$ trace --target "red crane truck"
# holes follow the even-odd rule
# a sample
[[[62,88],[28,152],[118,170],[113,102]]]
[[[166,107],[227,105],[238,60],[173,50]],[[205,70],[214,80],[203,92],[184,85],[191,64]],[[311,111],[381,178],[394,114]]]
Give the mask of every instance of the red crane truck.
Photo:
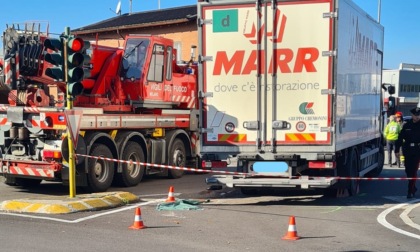
[[[113,183],[124,186],[135,186],[140,182],[145,174],[158,174],[175,178],[183,176],[183,171],[136,164],[137,161],[149,163],[182,166],[192,163],[198,163],[196,147],[198,127],[197,94],[197,74],[187,73],[186,67],[175,64],[175,51],[172,40],[157,36],[139,35],[128,35],[125,39],[123,48],[100,46],[94,43],[84,52],[90,56],[90,62],[82,67],[90,71],[90,76],[82,81],[84,91],[73,100],[74,109],[82,111],[82,116],[76,150],[76,154],[133,161],[133,163],[113,162],[102,159],[89,158],[77,156],[76,165],[76,185],[93,192],[106,191]],[[49,50],[45,44],[49,39],[48,34],[37,29],[19,29],[15,26],[9,26],[4,33],[4,65],[2,80],[2,96],[6,95],[8,102],[0,105],[0,174],[6,178],[6,183],[11,185],[32,186],[39,184],[43,180],[69,182],[68,153],[65,112],[66,103],[66,84],[60,80],[54,80],[46,75],[46,71],[51,65],[44,59]]]

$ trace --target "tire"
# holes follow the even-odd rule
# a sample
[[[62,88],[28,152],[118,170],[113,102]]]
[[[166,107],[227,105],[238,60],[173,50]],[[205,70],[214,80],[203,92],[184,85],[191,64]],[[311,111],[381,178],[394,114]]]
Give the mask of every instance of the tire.
[[[260,190],[257,188],[253,188],[241,187],[240,190],[243,195],[251,196],[254,195],[258,195],[260,194]]]
[[[33,179],[21,178],[17,178],[16,177],[15,182],[18,186],[27,187],[25,188],[30,188],[39,186],[42,181],[41,179]]]
[[[340,177],[349,177],[353,178],[358,177],[358,171],[359,165],[357,153],[355,149],[352,149],[348,151],[349,155],[347,159],[344,157],[340,157],[338,163],[342,169],[339,170],[338,175]],[[337,183],[335,187],[325,191],[325,195],[333,194],[337,195],[337,190],[348,190],[349,195],[353,196],[357,194],[359,184],[359,180],[354,179],[348,180],[342,180]]]
[[[385,159],[384,150],[384,146],[380,145],[382,146],[379,146],[378,161],[378,166],[373,170],[366,174],[367,177],[378,177],[381,173],[383,169]]]
[[[138,185],[142,179],[144,175],[145,170],[145,166],[143,165],[136,164],[136,162],[145,162],[144,152],[141,146],[135,142],[129,141],[125,147],[121,156],[121,160],[133,161],[133,164],[123,163],[122,168],[122,173],[116,173],[116,184],[127,187],[134,186]]]
[[[185,167],[187,162],[186,157],[186,149],[182,140],[177,138],[178,139],[175,139],[170,148],[168,159],[168,165],[172,166],[181,167]],[[168,177],[174,179],[180,178],[183,176],[184,172],[183,170],[171,169],[170,169],[168,173]]]
[[[88,161],[88,172],[87,176],[88,182],[88,191],[93,192],[103,192],[107,190],[111,185],[113,180],[114,174],[114,166],[113,162],[101,159],[97,159],[89,158]],[[110,150],[106,145],[100,144],[94,144],[92,147],[89,156],[101,157],[112,158],[112,154]]]
[[[9,186],[17,186],[16,179],[15,177],[7,177],[9,176],[5,177],[5,179],[4,183]]]
[[[350,155],[350,161],[349,159],[346,165],[346,172],[348,177],[355,178],[360,176],[358,176],[359,164],[359,159],[357,153],[355,149],[353,149]],[[353,196],[357,195],[360,182],[361,181],[354,179],[350,179],[347,184],[347,188],[349,192],[350,195]]]

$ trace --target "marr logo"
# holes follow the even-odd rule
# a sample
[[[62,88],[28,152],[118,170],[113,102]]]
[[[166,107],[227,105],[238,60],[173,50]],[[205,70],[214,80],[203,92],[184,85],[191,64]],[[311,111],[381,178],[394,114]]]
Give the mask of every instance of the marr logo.
[[[236,9],[232,10],[214,10],[213,13],[213,31],[214,33],[221,32],[237,32],[238,30],[238,11],[239,10]]]
[[[253,22],[251,26],[251,30],[248,32],[244,33],[244,36],[249,39],[249,41],[253,44],[261,43],[262,39],[263,39],[264,35],[269,38],[275,43],[280,43],[282,42],[286,26],[287,18],[284,14],[281,13],[279,9],[277,9],[276,12],[274,19],[274,26],[271,31],[267,31],[266,35],[265,32],[265,25],[263,21],[263,14],[260,12],[258,12],[258,17],[261,21],[261,27],[257,30],[255,22]],[[248,30],[246,26],[244,30]]]
[[[314,104],[313,102],[305,102],[301,104],[300,103],[299,109],[300,113],[305,114],[303,115],[311,114],[315,114],[312,108]]]

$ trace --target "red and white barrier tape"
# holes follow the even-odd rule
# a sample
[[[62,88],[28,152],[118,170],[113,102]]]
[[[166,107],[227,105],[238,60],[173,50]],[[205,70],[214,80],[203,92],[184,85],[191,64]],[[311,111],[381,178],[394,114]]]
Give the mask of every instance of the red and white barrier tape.
[[[205,170],[203,169],[191,168],[172,166],[168,165],[156,164],[141,162],[137,162],[122,160],[108,158],[102,157],[98,157],[81,154],[75,154],[78,156],[96,159],[100,159],[108,161],[123,163],[132,164],[134,163],[147,166],[151,166],[160,168],[181,170],[197,172],[210,173],[208,172],[215,173],[227,174],[236,175],[250,175],[247,173],[236,172],[220,171]]]
[[[156,164],[141,162],[136,162],[109,158],[92,156],[88,155],[80,154],[76,154],[77,156],[89,158],[98,159],[114,162],[124,163],[131,164],[135,163],[141,165],[157,167],[159,168],[172,169],[188,171],[196,172],[209,173],[227,174],[234,175],[248,176],[259,177],[257,176],[266,177],[285,177],[283,176],[267,175],[255,173],[250,173],[234,172],[215,170],[209,170],[193,168],[180,167],[168,165]],[[349,180],[368,180],[372,181],[377,180],[387,180],[391,181],[396,180],[416,180],[420,178],[411,178],[401,177],[389,178],[367,177],[341,177],[306,177],[309,179],[314,179],[319,180],[326,179]],[[296,176],[291,178],[304,178],[302,177]]]

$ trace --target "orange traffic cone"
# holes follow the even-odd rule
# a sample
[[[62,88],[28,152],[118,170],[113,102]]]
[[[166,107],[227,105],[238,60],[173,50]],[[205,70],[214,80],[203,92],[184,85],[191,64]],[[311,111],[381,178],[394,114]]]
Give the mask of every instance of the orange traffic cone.
[[[141,216],[141,211],[139,207],[137,207],[135,213],[135,217],[133,225],[128,228],[133,229],[142,229],[147,227],[145,226],[144,226]]]
[[[295,218],[294,216],[290,216],[289,221],[288,231],[286,235],[281,238],[284,240],[296,240],[300,238],[300,237],[297,236],[297,231],[295,222]]]
[[[166,202],[174,202],[176,201],[174,195],[174,187],[172,186],[171,185],[169,189],[168,198],[167,197]]]

